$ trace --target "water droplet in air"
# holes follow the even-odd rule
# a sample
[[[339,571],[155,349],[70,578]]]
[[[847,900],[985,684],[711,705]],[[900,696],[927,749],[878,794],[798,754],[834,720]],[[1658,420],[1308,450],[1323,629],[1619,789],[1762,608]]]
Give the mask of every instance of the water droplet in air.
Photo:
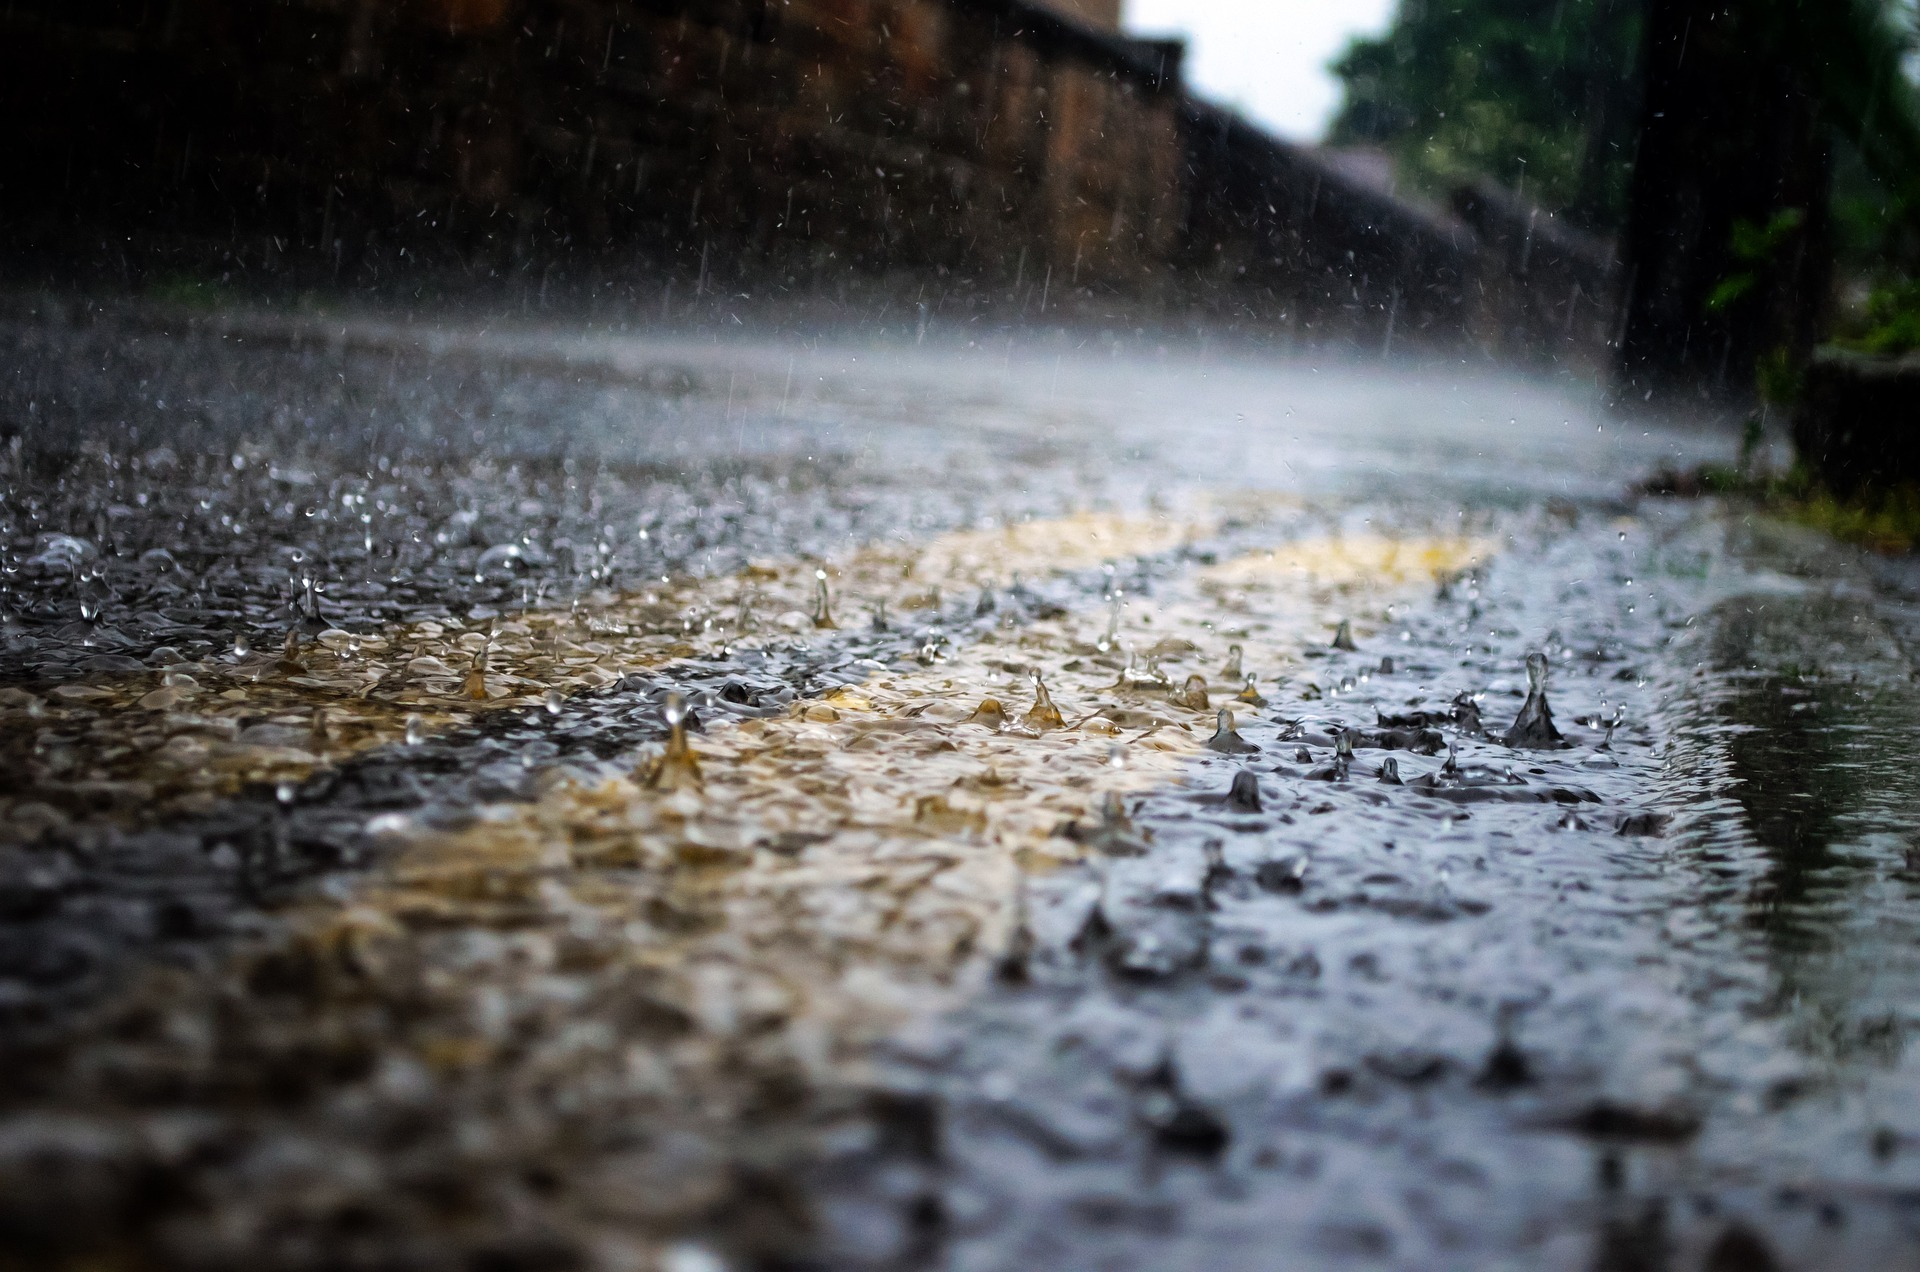
[[[426,726],[423,717],[418,714],[409,714],[405,721],[405,743],[409,746],[418,746],[424,741],[426,734]]]
[[[563,697],[559,690],[549,688],[544,697],[545,710],[552,715],[560,715],[563,704]]]

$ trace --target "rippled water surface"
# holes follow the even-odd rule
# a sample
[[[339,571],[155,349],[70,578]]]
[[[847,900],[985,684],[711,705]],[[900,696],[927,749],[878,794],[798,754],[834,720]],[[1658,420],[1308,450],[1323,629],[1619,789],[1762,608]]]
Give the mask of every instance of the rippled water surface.
[[[1578,388],[1460,365],[1390,367],[1053,332],[936,349],[766,340],[720,343],[237,314],[222,327],[44,309],[7,318],[4,650],[0,648],[0,997],[11,1081],[0,1095],[0,1231],[49,1266],[816,1268],[1895,1268],[1920,1262],[1920,1118],[1906,1045],[1916,1018],[1913,602],[1884,567],[1734,508],[1628,498],[1633,477],[1728,445],[1601,414]]]

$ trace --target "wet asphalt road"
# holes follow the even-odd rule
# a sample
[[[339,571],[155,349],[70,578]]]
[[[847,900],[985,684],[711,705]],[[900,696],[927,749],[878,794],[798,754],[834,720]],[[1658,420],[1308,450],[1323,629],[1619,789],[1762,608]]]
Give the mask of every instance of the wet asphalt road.
[[[0,1225],[27,1260],[54,1266],[1092,1268],[1250,1267],[1890,1268],[1920,1263],[1920,1132],[1906,1043],[1916,1024],[1912,606],[1883,566],[1736,510],[1629,498],[1649,469],[1725,455],[1732,442],[1607,416],[1580,387],[1460,364],[1390,365],[1099,333],[1000,333],[918,347],[909,334],[805,341],[242,314],[220,319],[20,302],[6,321],[5,843],[0,846],[0,1004],[15,1081],[0,1099]],[[619,796],[638,857],[492,862],[511,825],[533,855],[664,736],[661,702],[677,688],[703,717],[709,803],[734,771],[739,807],[811,791],[744,830],[645,790]],[[1077,750],[1033,760],[1012,731],[978,724],[984,692],[1024,712],[1031,668],[1060,693]],[[1231,638],[1269,701],[1237,705],[1238,753],[1204,747]],[[1507,746],[1533,651],[1547,655],[1559,747]],[[485,1066],[454,1060],[450,1019],[519,1020]],[[966,792],[1012,782],[1037,841],[975,813]],[[841,895],[898,891],[874,932],[823,919]],[[1108,744],[1127,775],[1119,821],[1093,808]],[[835,784],[873,781],[907,814],[833,803]],[[821,874],[772,900],[742,883],[772,868]],[[992,556],[923,587],[929,551]],[[831,567],[838,625],[820,627],[808,589]],[[1172,707],[1190,670],[1215,681],[1189,719]],[[785,953],[716,954],[772,924]],[[904,835],[948,873],[886,864]],[[1307,554],[1284,586],[1256,567],[1276,551]],[[1431,544],[1440,578],[1398,562],[1399,545]],[[423,851],[470,872],[418,882]],[[1357,649],[1326,643],[1351,616]]]

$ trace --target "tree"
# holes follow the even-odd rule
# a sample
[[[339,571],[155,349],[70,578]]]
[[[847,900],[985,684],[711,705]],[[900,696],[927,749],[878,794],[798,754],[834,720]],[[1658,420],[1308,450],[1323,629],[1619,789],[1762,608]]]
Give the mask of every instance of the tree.
[[[1492,179],[1594,231],[1613,232],[1623,224],[1639,119],[1637,65],[1640,50],[1643,0],[1404,0],[1392,27],[1381,37],[1355,41],[1333,68],[1346,86],[1346,100],[1328,136],[1333,145],[1379,145],[1392,153],[1404,178],[1432,192],[1483,176]]]
[[[1650,0],[1645,47],[1645,104],[1625,249],[1630,275],[1617,379],[1628,399],[1690,400],[1738,406],[1753,396],[1757,379],[1802,364],[1825,325],[1832,257],[1832,139],[1837,132],[1890,193],[1897,220],[1910,224],[1920,212],[1920,108],[1903,64],[1910,47],[1909,17],[1884,0]]]

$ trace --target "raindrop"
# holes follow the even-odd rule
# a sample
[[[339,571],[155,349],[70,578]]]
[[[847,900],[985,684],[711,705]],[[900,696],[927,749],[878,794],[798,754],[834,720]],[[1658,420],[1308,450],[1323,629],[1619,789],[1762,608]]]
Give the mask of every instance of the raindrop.
[[[563,696],[557,688],[549,688],[544,697],[544,705],[547,712],[551,715],[560,715],[563,705]]]
[[[416,713],[407,715],[405,722],[405,745],[410,746],[418,746],[424,741],[426,734],[426,725],[422,716]]]

